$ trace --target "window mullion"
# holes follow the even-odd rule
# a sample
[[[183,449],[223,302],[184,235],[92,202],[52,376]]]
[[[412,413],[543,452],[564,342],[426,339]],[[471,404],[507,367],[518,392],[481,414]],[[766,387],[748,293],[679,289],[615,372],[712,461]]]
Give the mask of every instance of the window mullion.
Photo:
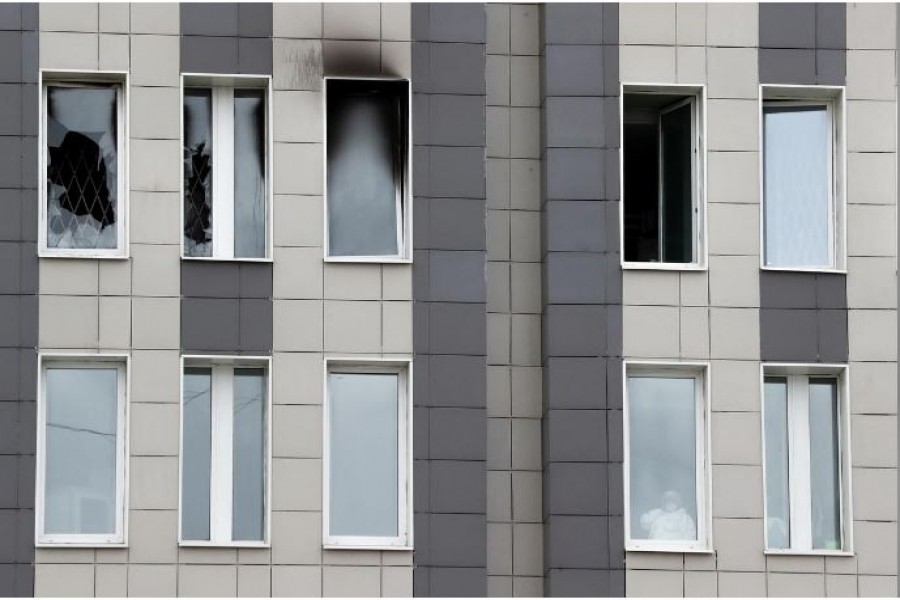
[[[791,416],[790,441],[790,481],[792,550],[812,550],[811,516],[810,447],[809,414],[809,386],[808,377],[803,375],[794,375],[789,378],[789,401]]]
[[[215,87],[212,94],[213,124],[213,255],[218,258],[233,258],[234,254],[234,89],[229,87]]]
[[[233,426],[233,402],[232,367],[219,365],[212,368],[212,443],[210,513],[210,540],[217,543],[226,543],[231,541],[232,533],[232,496],[233,459],[232,448]]]

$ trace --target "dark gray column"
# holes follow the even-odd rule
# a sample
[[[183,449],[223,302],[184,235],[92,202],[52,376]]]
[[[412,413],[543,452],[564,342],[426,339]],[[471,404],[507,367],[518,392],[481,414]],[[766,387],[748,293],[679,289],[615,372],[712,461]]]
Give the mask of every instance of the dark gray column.
[[[759,77],[761,83],[805,85],[844,85],[846,77],[846,3],[760,3],[759,8]]]
[[[0,206],[4,211],[0,223],[0,596],[32,596],[34,585],[34,495],[37,365],[36,360],[38,304],[37,300],[38,264],[36,247],[37,229],[38,86],[38,6],[34,4],[1,4],[0,9],[0,159]]]
[[[415,544],[414,596],[486,596],[486,417],[485,154],[485,43],[486,13],[484,4],[413,4],[412,9],[412,67],[414,158],[414,416]]]
[[[542,58],[543,62],[544,168],[543,225],[544,312],[543,317],[544,412],[543,421],[545,576],[545,591],[548,596],[624,596],[621,349],[622,341],[621,276],[619,261],[618,4],[547,4],[544,8]]]
[[[180,12],[181,34],[181,71],[187,73],[254,74],[272,75],[272,3],[182,3]]]

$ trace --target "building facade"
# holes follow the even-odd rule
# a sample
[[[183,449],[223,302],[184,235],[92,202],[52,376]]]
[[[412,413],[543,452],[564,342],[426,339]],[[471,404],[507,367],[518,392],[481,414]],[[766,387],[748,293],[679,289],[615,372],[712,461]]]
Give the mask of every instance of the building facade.
[[[0,200],[7,212],[0,227],[0,596],[896,596],[898,592],[897,270],[898,8],[894,3],[351,4],[343,3],[12,3],[0,5]]]

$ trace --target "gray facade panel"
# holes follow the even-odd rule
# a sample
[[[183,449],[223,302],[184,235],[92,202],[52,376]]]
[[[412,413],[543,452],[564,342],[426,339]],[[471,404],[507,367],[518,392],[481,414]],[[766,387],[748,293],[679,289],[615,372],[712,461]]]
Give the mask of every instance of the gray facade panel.
[[[561,568],[574,569],[588,569],[605,570],[609,567],[608,526],[608,518],[604,516],[584,516],[554,515],[548,519],[545,544],[546,560],[549,569]]]
[[[605,153],[599,148],[549,148],[545,151],[546,173],[546,189],[547,199],[558,200],[602,200],[605,195],[605,172],[604,166]]]
[[[583,4],[565,4],[563,10],[548,11],[545,16],[544,31],[545,44],[560,45],[603,44],[603,36],[608,25],[603,18],[603,5],[598,3],[585,3]]]
[[[816,5],[812,3],[786,3],[760,3],[759,8],[759,47],[764,48],[815,48],[817,41],[816,18]]]
[[[556,409],[601,409],[606,408],[607,373],[606,358],[588,357],[550,357],[546,360],[544,369],[546,396],[554,398]]]
[[[181,5],[180,23],[183,35],[202,36],[227,36],[234,37],[238,36],[239,4],[235,3],[196,3],[186,2]]]
[[[812,49],[791,49],[759,48],[759,73],[760,81],[764,83],[777,84],[812,85],[816,84],[816,51]]]
[[[238,73],[238,37],[226,37],[194,36],[184,35],[181,39],[181,71],[189,73],[213,73],[230,74]]]
[[[605,299],[605,291],[604,282],[606,266],[601,256],[594,253],[564,252],[548,252],[545,257],[545,283],[547,290],[547,302],[554,304],[594,304],[603,303]]]
[[[759,77],[761,83],[797,85],[844,85],[846,80],[846,3],[782,3],[768,2],[759,4]]]
[[[544,314],[544,343],[547,356],[562,356],[583,357],[604,356],[606,352],[606,307],[598,304],[586,305],[571,305],[547,304]]]
[[[237,35],[241,37],[259,37],[264,38],[272,36],[273,28],[273,8],[271,3],[255,2],[251,3],[238,3],[238,28]]]
[[[604,48],[597,45],[551,45],[547,44],[543,58],[544,64],[544,83],[546,96],[604,96],[604,70],[597,67],[604,64]],[[544,11],[548,15],[559,10],[565,10],[564,6],[552,11]]]
[[[607,501],[609,480],[607,464],[594,462],[586,463],[574,463],[556,462],[548,466],[547,479],[550,483],[547,496],[549,512],[555,515],[605,515],[607,511]]]
[[[606,203],[602,201],[557,201],[546,204],[544,216],[544,238],[545,250],[549,252],[589,252],[598,253],[603,252],[609,247],[609,239],[603,234],[606,227]]]
[[[546,122],[545,127],[548,138],[546,142],[546,146],[559,148],[572,147],[600,147],[604,145],[605,99],[598,97],[551,97],[546,100],[544,110]]]
[[[581,569],[568,569],[551,569],[547,572],[548,584],[545,590],[547,597],[624,597],[625,593],[624,586],[624,578],[621,578],[621,585],[616,585],[617,578],[611,576],[610,572],[605,570]],[[600,595],[591,590],[602,590],[608,593]]]
[[[414,196],[413,333],[415,379],[414,404],[415,519],[416,537],[412,593],[418,596],[484,596],[487,592],[486,464],[487,452],[486,388],[485,179],[485,63],[486,7],[482,4],[413,4],[411,8],[414,155],[413,192]]]
[[[846,48],[846,34],[847,30],[846,17],[846,3],[816,3],[816,48],[821,49],[833,49],[842,50]]]
[[[818,49],[816,52],[816,83],[819,85],[844,85],[846,81],[846,50]]]
[[[181,71],[188,73],[245,74],[272,75],[272,3],[182,3],[180,7],[181,41]]]
[[[237,352],[239,348],[239,326],[240,300],[231,298],[197,298],[183,297],[181,304],[181,346],[185,353],[198,352]]]

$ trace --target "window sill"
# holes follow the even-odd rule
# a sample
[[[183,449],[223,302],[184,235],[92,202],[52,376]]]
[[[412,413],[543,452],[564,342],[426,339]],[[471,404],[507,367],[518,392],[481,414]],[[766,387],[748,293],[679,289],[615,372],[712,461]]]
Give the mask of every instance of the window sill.
[[[704,272],[708,270],[708,266],[697,263],[670,263],[648,262],[620,262],[622,270],[644,270],[667,271],[687,271]]]
[[[847,270],[827,267],[780,267],[761,265],[759,269],[763,271],[782,272],[814,273],[837,274],[847,274]]]
[[[843,557],[850,558],[855,556],[854,551],[838,550],[794,550],[768,549],[763,551],[766,556],[793,556],[818,557],[822,556],[839,557]]]
[[[413,551],[414,547],[405,545],[401,546],[382,545],[372,544],[374,545],[351,544],[323,544],[323,550],[349,550],[354,551],[362,550],[385,551]]]
[[[216,262],[239,263],[267,263],[271,264],[274,260],[270,257],[264,258],[233,258],[211,257],[196,257],[181,255],[181,261],[200,262]]]
[[[46,250],[40,250],[38,253],[38,258],[43,259],[87,259],[91,260],[95,259],[104,260],[127,260],[131,257],[127,254],[114,253],[84,252],[57,252]]]
[[[709,547],[687,546],[652,547],[640,546],[630,546],[626,545],[625,552],[646,553],[644,552],[655,553],[682,554],[714,554],[714,549]]]
[[[268,542],[220,542],[186,541],[179,541],[178,548],[193,549],[221,549],[225,550],[238,548],[243,549],[270,549],[272,545]]]
[[[122,549],[128,549],[128,544],[124,542],[82,542],[78,541],[68,542],[58,542],[47,541],[43,542],[35,542],[35,549],[86,549],[99,548]]]
[[[412,264],[412,259],[404,257],[388,257],[349,256],[343,257],[324,256],[325,263],[374,264]]]

